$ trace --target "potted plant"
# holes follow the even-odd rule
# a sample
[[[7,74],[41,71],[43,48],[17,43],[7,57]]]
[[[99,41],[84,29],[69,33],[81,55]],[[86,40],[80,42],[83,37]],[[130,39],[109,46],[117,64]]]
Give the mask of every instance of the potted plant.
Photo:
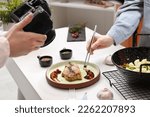
[[[0,4],[0,19],[3,23],[5,28],[5,25],[9,25],[8,24],[12,23],[12,22],[10,18],[10,13],[20,5],[23,1],[24,0],[8,0],[4,1],[1,1]]]

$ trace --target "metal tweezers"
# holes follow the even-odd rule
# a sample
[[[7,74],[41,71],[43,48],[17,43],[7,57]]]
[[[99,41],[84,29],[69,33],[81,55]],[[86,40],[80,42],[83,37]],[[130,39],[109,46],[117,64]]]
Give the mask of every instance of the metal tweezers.
[[[91,53],[91,46],[93,42],[96,31],[97,27],[97,25],[95,25],[94,30],[91,41],[90,40],[90,44],[88,48],[88,49],[84,63],[84,68],[88,67],[87,66],[87,64],[89,61]]]

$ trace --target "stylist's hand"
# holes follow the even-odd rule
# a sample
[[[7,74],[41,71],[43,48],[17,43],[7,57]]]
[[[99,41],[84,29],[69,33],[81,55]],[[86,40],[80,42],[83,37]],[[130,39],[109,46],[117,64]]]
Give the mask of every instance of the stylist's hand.
[[[107,35],[101,35],[99,36],[95,36],[91,45],[91,50],[89,50],[89,48],[91,40],[87,43],[87,51],[89,51],[92,55],[94,51],[98,49],[106,48],[112,45],[113,43],[113,38]]]
[[[29,32],[25,32],[24,33],[23,28],[32,21],[33,15],[31,12],[30,14],[23,19],[23,20],[16,24],[10,29],[6,35],[7,40],[8,39],[10,47],[10,57],[15,57],[28,54],[29,52],[39,49],[44,44],[47,37],[48,36],[40,34]]]

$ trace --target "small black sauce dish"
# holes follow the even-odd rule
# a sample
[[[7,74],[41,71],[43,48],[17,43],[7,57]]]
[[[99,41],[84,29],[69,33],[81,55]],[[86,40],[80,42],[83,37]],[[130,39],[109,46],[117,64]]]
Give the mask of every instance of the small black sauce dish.
[[[53,62],[53,58],[50,56],[40,56],[42,57],[38,56],[36,57],[39,59],[39,63],[41,67],[47,67],[51,66],[52,62]]]
[[[72,51],[73,50],[69,49],[63,48],[65,49],[60,50],[60,55],[61,59],[66,60],[71,58],[72,56]]]

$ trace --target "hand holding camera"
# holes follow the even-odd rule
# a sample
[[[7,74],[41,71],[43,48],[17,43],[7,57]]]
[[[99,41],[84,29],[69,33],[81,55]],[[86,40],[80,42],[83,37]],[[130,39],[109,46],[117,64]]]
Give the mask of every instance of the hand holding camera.
[[[31,22],[22,29],[26,32],[32,32],[36,33],[43,34],[47,35],[47,40],[46,40],[44,45],[42,46],[45,46],[52,42],[54,40],[55,36],[55,32],[56,31],[52,30],[53,26],[53,23],[50,18],[51,14],[50,10],[46,1],[44,0],[29,0],[25,2],[15,10],[14,11],[11,15],[11,19],[15,22],[19,22],[23,20],[28,14],[32,12],[33,16],[33,18]]]
[[[47,37],[46,35],[40,34],[29,32],[27,32],[23,31],[23,28],[31,22],[33,18],[33,14],[31,12],[30,14],[26,16],[23,20],[16,24],[6,33],[6,37],[9,43],[10,52],[9,56],[12,57],[16,57],[20,56],[25,55],[34,50],[36,50],[40,47],[43,46]]]

